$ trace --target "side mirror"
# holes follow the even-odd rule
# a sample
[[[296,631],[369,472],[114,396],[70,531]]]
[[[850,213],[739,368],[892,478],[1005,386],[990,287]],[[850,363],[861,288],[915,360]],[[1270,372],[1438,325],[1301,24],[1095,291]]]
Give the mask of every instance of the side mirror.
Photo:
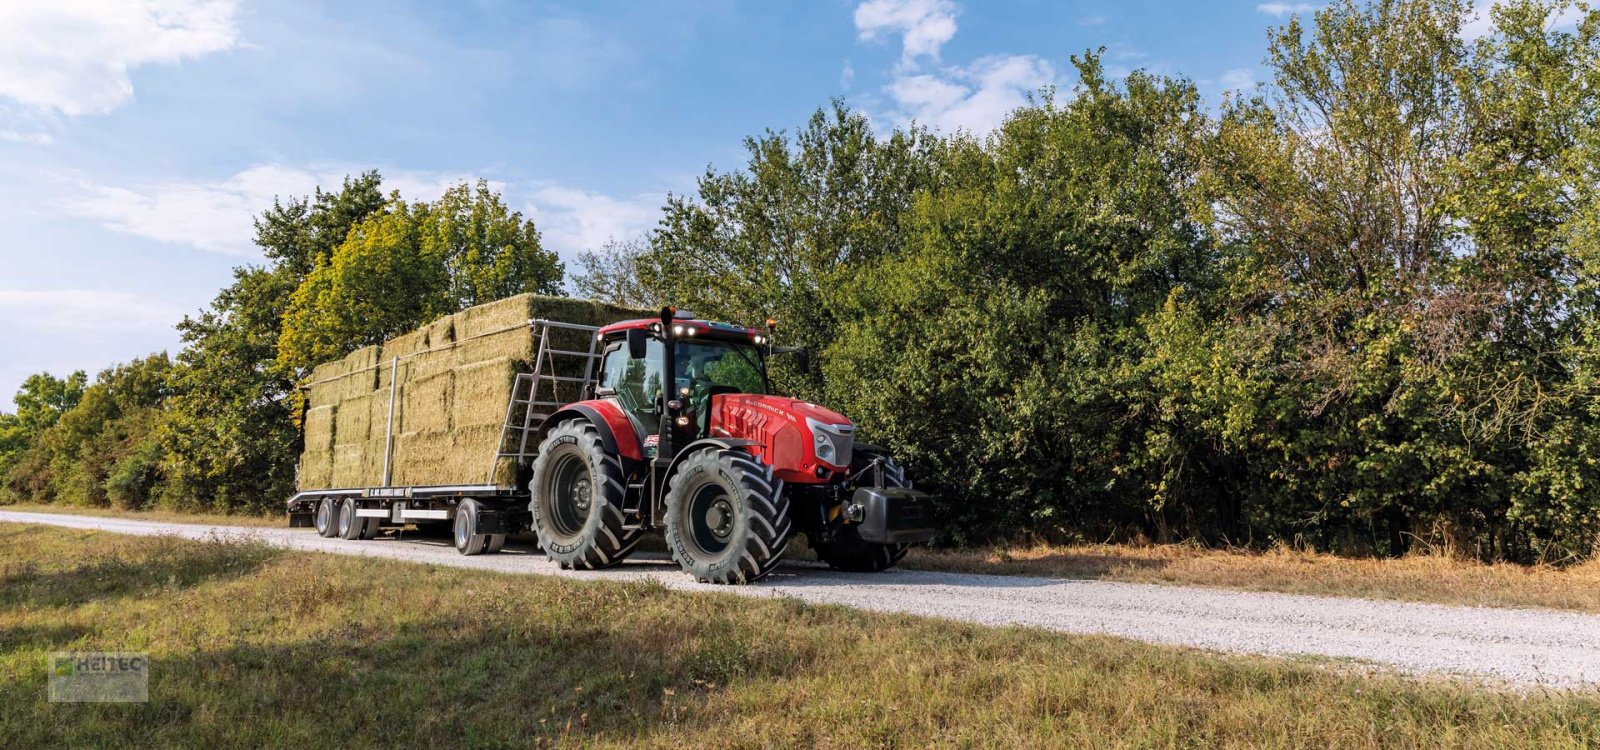
[[[636,329],[629,329],[626,333],[626,343],[630,359],[645,359],[647,352],[648,335],[644,330],[635,328]]]
[[[811,369],[811,364],[808,350],[804,348],[800,348],[795,350],[793,354],[796,367],[803,373],[809,373]]]

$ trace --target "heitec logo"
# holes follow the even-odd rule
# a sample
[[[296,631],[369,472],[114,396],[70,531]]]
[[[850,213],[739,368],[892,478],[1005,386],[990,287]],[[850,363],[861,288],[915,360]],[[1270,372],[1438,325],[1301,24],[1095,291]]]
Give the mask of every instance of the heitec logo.
[[[48,694],[50,702],[146,702],[148,698],[149,655],[141,652],[60,652],[49,655],[49,675]]]

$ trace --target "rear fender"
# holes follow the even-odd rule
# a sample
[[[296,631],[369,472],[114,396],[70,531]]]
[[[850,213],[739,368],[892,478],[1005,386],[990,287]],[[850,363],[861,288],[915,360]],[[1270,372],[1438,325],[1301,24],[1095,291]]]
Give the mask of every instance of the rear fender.
[[[641,438],[633,421],[613,402],[601,399],[570,404],[545,419],[537,430],[538,443],[542,443],[549,431],[567,419],[582,418],[593,424],[600,435],[603,447],[609,454],[621,457],[625,474],[633,475],[643,468],[645,460]]]

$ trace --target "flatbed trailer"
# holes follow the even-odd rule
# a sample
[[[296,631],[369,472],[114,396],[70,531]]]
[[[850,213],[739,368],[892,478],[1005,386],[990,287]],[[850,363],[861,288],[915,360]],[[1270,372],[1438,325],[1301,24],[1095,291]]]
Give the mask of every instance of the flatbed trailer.
[[[490,482],[417,486],[390,485],[395,419],[394,408],[399,362],[433,350],[395,357],[378,365],[390,368],[388,416],[385,427],[384,485],[372,487],[301,489],[286,502],[290,528],[321,527],[325,536],[339,536],[350,539],[372,539],[383,530],[415,526],[424,531],[450,529],[460,550],[499,551],[506,536],[531,529],[530,492],[527,482],[528,470],[537,454],[537,445],[531,439],[544,419],[573,402],[580,401],[593,392],[597,355],[595,334],[599,327],[545,319],[530,319],[527,324],[539,341],[532,372],[518,374],[508,397],[499,450],[491,457],[485,457],[488,478],[494,476],[502,461],[515,461],[517,482],[511,487]],[[586,351],[559,348],[552,340],[552,333],[563,330],[585,332],[590,345]],[[348,520],[335,515],[318,524],[318,513],[343,514],[348,507]],[[567,371],[583,370],[583,376],[562,375],[558,363]]]

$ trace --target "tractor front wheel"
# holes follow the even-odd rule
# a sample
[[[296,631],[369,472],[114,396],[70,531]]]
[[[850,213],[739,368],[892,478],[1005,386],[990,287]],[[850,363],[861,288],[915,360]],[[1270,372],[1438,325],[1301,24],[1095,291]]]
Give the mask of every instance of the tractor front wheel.
[[[601,569],[619,564],[637,548],[642,536],[641,530],[624,528],[623,506],[626,490],[623,471],[618,458],[606,452],[597,429],[585,419],[566,420],[550,431],[541,445],[533,467],[530,508],[533,528],[547,557],[566,568]]]
[[[665,539],[675,561],[699,582],[734,584],[756,582],[771,573],[781,560],[793,530],[788,500],[782,491],[782,483],[769,468],[749,454],[740,450],[705,448],[684,458],[671,478],[665,499],[666,517]]]

